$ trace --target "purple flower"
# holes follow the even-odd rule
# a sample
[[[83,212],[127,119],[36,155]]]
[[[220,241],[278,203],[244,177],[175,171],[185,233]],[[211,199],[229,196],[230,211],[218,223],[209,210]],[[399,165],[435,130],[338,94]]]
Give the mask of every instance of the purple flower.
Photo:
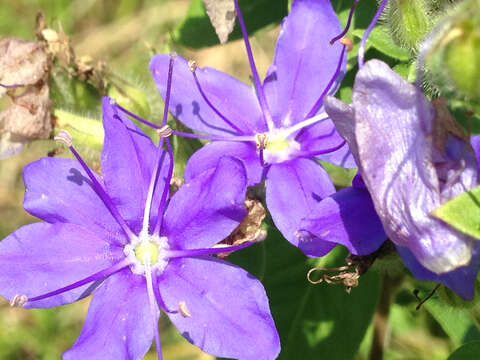
[[[303,235],[310,240],[310,247],[326,247],[325,242],[340,244],[344,246],[352,253],[356,255],[367,255],[378,249],[384,241],[388,238],[381,221],[377,214],[371,197],[360,175],[356,175],[353,181],[352,187],[346,187],[319,202],[310,215],[302,220],[300,227]],[[439,282],[449,287],[465,300],[473,300],[476,276],[480,265],[480,249],[478,245],[473,246],[472,259],[468,266],[463,266],[449,272],[437,274],[427,269],[418,262],[412,253],[407,247],[396,245],[396,248],[404,263],[410,270],[415,277],[421,280]],[[476,152],[478,159],[480,152]]]
[[[105,141],[101,159],[103,177],[94,174],[82,160],[64,133],[60,134],[79,161],[59,158],[43,158],[28,165],[24,171],[26,190],[24,206],[27,211],[45,221],[24,226],[0,242],[0,294],[14,305],[43,308],[70,303],[94,293],[83,330],[72,348],[64,353],[63,359],[140,359],[147,351],[155,337],[159,360],[161,356],[158,329],[159,308],[163,309],[185,338],[205,351],[217,356],[245,359],[275,359],[280,349],[279,338],[269,310],[268,299],[261,283],[244,270],[210,255],[225,251],[243,248],[246,244],[220,248],[214,246],[231,233],[245,215],[244,201],[246,185],[245,169],[241,161],[226,157],[221,158],[216,169],[203,173],[182,187],[168,201],[168,191],[173,165],[169,140],[162,138],[158,147],[137,127],[124,116],[105,98],[103,102],[103,120],[105,131]],[[164,141],[170,151],[161,150]]]
[[[473,297],[473,283],[480,263],[478,242],[430,215],[430,212],[445,202],[476,185],[478,176],[477,161],[469,144],[462,139],[444,130],[449,128],[440,114],[435,115],[434,108],[417,88],[404,80],[381,61],[371,60],[358,73],[354,84],[352,105],[347,105],[332,97],[327,98],[325,102],[326,110],[334,122],[339,132],[345,137],[355,158],[377,214],[389,238],[394,242],[407,265],[418,278],[444,282],[465,298]],[[337,194],[317,205],[323,212],[318,216],[324,223],[305,219],[302,227],[320,237],[324,226],[329,221],[333,223],[333,241],[344,244],[355,253],[367,253],[380,245],[382,241],[381,230],[366,192],[359,194],[361,186],[341,190],[345,193],[356,191],[358,200],[355,204],[355,197],[342,197]],[[361,215],[354,218],[345,209],[366,209]],[[331,204],[330,215],[326,211]],[[319,208],[314,214],[320,214]]]
[[[343,76],[346,64],[345,46],[340,43],[330,44],[330,40],[342,30],[329,0],[294,0],[289,16],[283,21],[276,48],[274,60],[262,85],[257,73],[241,13],[237,1],[235,4],[253,75],[255,89],[223,73],[211,68],[198,68],[181,57],[176,61],[170,111],[189,128],[208,135],[196,135],[174,131],[174,134],[213,140],[193,155],[186,166],[185,179],[189,181],[208,169],[215,167],[219,158],[226,154],[241,159],[247,168],[248,185],[253,185],[265,180],[267,205],[275,223],[286,239],[297,246],[302,246],[297,230],[300,219],[307,215],[318,201],[336,191],[327,173],[318,163],[316,159],[322,159],[342,166],[356,167],[344,141],[336,131],[332,122],[323,111],[323,99],[326,94],[334,94]],[[168,55],[155,55],[152,60],[150,67],[157,86],[162,96],[166,94],[164,69],[168,66]],[[308,255],[324,255],[330,248],[314,253],[306,251]]]

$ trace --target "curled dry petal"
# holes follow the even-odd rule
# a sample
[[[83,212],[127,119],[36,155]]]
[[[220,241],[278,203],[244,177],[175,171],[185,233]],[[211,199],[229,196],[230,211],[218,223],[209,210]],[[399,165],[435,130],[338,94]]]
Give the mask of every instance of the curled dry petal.
[[[477,164],[470,146],[452,125],[452,120],[445,114],[445,108],[437,105],[437,111],[417,88],[403,79],[381,61],[371,60],[357,73],[353,93],[353,104],[349,106],[329,97],[325,102],[326,110],[336,124],[338,130],[348,141],[379,216],[390,239],[397,245],[407,247],[424,267],[435,273],[445,273],[470,263],[472,253],[473,239],[458,232],[446,224],[429,215],[435,208],[464,191],[473,188],[477,183]]]

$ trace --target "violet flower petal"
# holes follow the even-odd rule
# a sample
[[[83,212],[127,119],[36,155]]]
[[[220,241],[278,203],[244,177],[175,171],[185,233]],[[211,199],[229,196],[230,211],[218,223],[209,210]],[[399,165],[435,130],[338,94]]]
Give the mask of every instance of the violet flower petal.
[[[186,249],[203,248],[211,247],[229,235],[238,225],[242,221],[246,214],[244,203],[246,190],[246,183],[245,168],[241,161],[230,157],[222,157],[215,169],[208,170],[180,188],[173,196],[165,213],[163,235],[167,237],[174,248]]]
[[[23,207],[31,214],[50,223],[71,223],[83,226],[98,234],[102,234],[102,238],[118,245],[125,244],[123,233],[118,224],[93,190],[90,180],[79,164],[71,159],[44,157],[27,165],[24,169],[23,174],[26,189]],[[103,184],[103,180],[97,175],[98,181]]]
[[[201,258],[184,258],[171,260],[160,281],[160,290],[167,306],[174,309],[178,309],[180,303],[184,302],[191,316],[185,316],[180,313],[167,314],[171,320],[186,339],[206,352],[215,356],[233,358],[243,360],[267,360],[276,358],[280,350],[279,338],[269,309],[268,298],[261,283],[244,270],[221,260],[208,257]]]
[[[319,164],[312,160],[308,159],[298,159],[285,163],[275,164],[271,166],[267,174],[266,181],[266,202],[274,222],[285,238],[295,246],[299,246],[300,238],[298,231],[300,228],[300,221],[311,213],[314,207],[319,201],[335,192],[335,188],[332,183],[327,173]]]
[[[233,123],[246,134],[253,134],[257,132],[264,132],[266,128],[258,101],[253,88],[234,78],[224,73],[209,67],[197,67],[196,72],[201,87],[207,98],[223,116]],[[175,59],[169,109],[173,115],[191,129],[213,135],[222,135],[238,133],[219,116],[212,109],[203,98],[198,89],[192,73],[189,68],[187,60],[177,55]],[[163,54],[152,56],[150,67],[153,77],[162,98],[166,96],[167,72],[171,55]]]
[[[276,47],[273,63],[268,71],[264,84],[265,94],[277,127],[283,127],[290,126],[303,120],[312,108],[336,71],[343,45],[338,42],[332,45],[328,41],[343,30],[329,1],[301,0],[295,0],[292,4],[290,13],[283,21]],[[328,93],[333,94],[338,86],[334,85]],[[337,85],[344,75],[340,75],[336,81]],[[346,60],[342,66],[344,74],[346,64]]]
[[[445,285],[455,292],[466,301],[469,301],[473,299],[475,287],[475,283],[480,264],[480,251],[478,242],[474,247],[471,263],[469,265],[460,267],[452,271],[442,274],[437,274],[428,270],[419,263],[411,251],[406,247],[396,246],[398,252],[406,266],[407,266],[415,277],[421,280],[439,282]]]
[[[108,278],[96,292],[90,304],[86,320],[81,333],[72,348],[65,352],[63,356],[63,360],[84,359],[119,360],[141,359],[150,347],[154,336],[151,316],[148,305],[148,297],[144,278],[133,274],[128,268]]]
[[[337,125],[337,129],[349,142],[350,148],[355,156],[360,171],[389,237],[395,244],[408,247],[423,266],[436,273],[447,272],[470,262],[473,239],[461,234],[441,221],[428,214],[455,194],[470,188],[476,184],[476,165],[472,156],[464,156],[465,164],[464,170],[470,175],[456,175],[457,171],[450,166],[446,170],[436,157],[439,153],[431,142],[433,108],[415,86],[407,82],[381,61],[371,59],[357,74],[353,94],[353,122],[346,124],[346,119],[352,119],[352,108],[346,105],[340,106],[337,99],[329,98],[325,101],[326,111]],[[444,181],[441,174],[449,176],[448,186],[455,190],[450,191],[447,198],[442,188]],[[350,140],[354,132],[354,141]],[[450,156],[447,150],[446,157]]]
[[[194,178],[205,171],[216,167],[220,158],[227,154],[230,156],[241,159],[246,167],[248,182],[248,186],[258,184],[262,179],[263,168],[260,163],[256,151],[256,146],[252,143],[215,141],[213,142],[209,142],[191,156],[186,165],[184,176],[186,182],[190,182]]]
[[[320,122],[311,126],[299,134],[296,139],[307,151],[312,152],[324,149],[333,148],[341,144],[344,139],[343,138],[336,129],[331,119],[328,118]],[[342,148],[336,151],[325,154],[318,155],[317,157],[322,160],[326,161],[335,165],[347,168],[357,168],[353,155],[349,149],[348,144],[345,144]]]
[[[366,255],[376,251],[387,238],[381,222],[377,215],[371,198],[367,190],[353,187],[349,187],[341,190],[324,199],[316,205],[311,214],[306,217],[301,223],[300,228],[315,236],[311,241],[299,243],[299,248],[306,253],[315,254],[315,248],[323,246],[322,242],[331,242],[340,244],[346,247],[352,253],[356,255]]]
[[[109,98],[104,97],[102,102],[103,112],[103,122],[105,130],[105,139],[101,157],[102,169],[106,190],[119,210],[120,214],[129,222],[134,232],[139,230],[143,216],[144,208],[157,151],[156,147],[149,137],[111,104]],[[165,155],[162,166],[162,172],[159,179],[165,179],[170,158]],[[154,215],[159,205],[160,192],[156,192],[155,196],[152,202],[152,211]]]
[[[77,225],[61,223],[50,224],[44,223],[34,223],[20,228],[0,242],[0,284],[1,296],[10,300],[16,295],[25,295],[30,298],[41,295],[68,285],[110,266],[124,256],[121,248],[111,247],[107,241],[88,229]],[[43,300],[27,303],[25,307],[50,307],[74,302],[80,298],[89,294],[89,284]]]

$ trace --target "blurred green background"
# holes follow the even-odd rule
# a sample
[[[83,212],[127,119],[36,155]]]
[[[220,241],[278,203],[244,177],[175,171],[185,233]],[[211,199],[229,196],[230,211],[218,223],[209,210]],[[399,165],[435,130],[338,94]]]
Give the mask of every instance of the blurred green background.
[[[213,29],[204,32],[178,31],[189,9],[191,14],[201,14],[200,1],[178,0],[18,0],[0,2],[0,37],[17,36],[30,40],[34,40],[35,16],[41,10],[46,16],[47,26],[58,29],[60,24],[70,39],[78,57],[87,55],[98,61],[105,61],[110,72],[120,75],[144,93],[149,101],[149,118],[154,121],[161,117],[163,103],[155,88],[148,69],[149,59],[153,51],[175,50],[185,57],[195,59],[200,66],[210,66],[224,71],[248,83],[250,72],[241,40],[232,40],[225,45],[203,46],[214,42],[196,39],[200,35],[214,40]],[[275,318],[282,331],[283,359],[346,359],[337,345],[355,343],[352,350],[345,350],[345,354],[356,353],[353,358],[360,360],[368,358],[373,329],[368,323],[376,304],[380,286],[380,273],[385,274],[385,269],[374,270],[347,296],[341,287],[308,284],[305,277],[306,270],[316,263],[306,260],[274,230],[265,243],[250,249],[251,258],[232,256],[233,261],[243,264],[253,273],[263,279],[269,296],[277,284],[272,276],[280,281],[293,282],[299,292],[285,290],[285,296],[271,299]],[[480,339],[478,324],[480,310],[476,301],[468,307],[449,308],[438,294],[417,311],[412,289],[421,288],[421,295],[426,295],[435,284],[420,283],[408,278],[401,285],[392,305],[386,343],[385,359],[399,360],[410,359],[446,359],[453,350],[463,343]],[[11,308],[3,298],[0,302],[0,359],[59,359],[63,351],[69,348],[79,334],[88,306],[89,298],[71,305],[45,310],[27,310]],[[28,143],[21,153],[5,160],[0,160],[0,240],[22,225],[37,220],[25,213],[21,206],[24,190],[21,172],[25,164],[47,154],[55,146],[49,139]],[[286,11],[286,1],[262,0],[253,2],[272,8],[268,15],[260,13],[255,15],[267,18],[269,25],[261,27],[252,38],[252,46],[261,77],[270,64],[279,27],[275,23]],[[164,358],[168,360],[213,359],[191,345],[170,325],[166,316],[162,316],[160,324]],[[274,256],[264,248],[281,250],[285,267],[269,268],[258,260],[259,252],[268,259]],[[100,97],[95,96],[87,100],[88,108],[74,109],[79,114],[99,118]],[[349,327],[363,329],[352,338],[348,331],[333,332],[337,316]],[[363,311],[363,296],[371,296],[364,324],[355,324],[357,314]],[[332,0],[344,20],[349,1]],[[348,97],[353,76],[346,75],[346,84],[340,92]],[[304,356],[297,352],[295,343],[315,350]],[[346,254],[336,251],[327,261],[337,262]],[[341,297],[343,308],[326,301]],[[374,12],[376,2],[364,0]],[[156,354],[151,350],[145,359],[156,359]],[[95,167],[95,150],[88,158]],[[292,312],[292,316],[281,316],[282,312]],[[204,18],[199,20],[199,26],[205,26]],[[332,334],[342,339],[336,342]]]

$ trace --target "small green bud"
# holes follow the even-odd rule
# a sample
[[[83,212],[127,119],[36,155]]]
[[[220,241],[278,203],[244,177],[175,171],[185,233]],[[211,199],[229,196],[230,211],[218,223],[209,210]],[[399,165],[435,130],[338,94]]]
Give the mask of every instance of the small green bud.
[[[427,54],[427,82],[431,82],[434,88],[443,95],[471,102],[470,107],[480,104],[480,88],[478,84],[480,77],[480,0],[466,0],[450,10],[441,22],[445,24],[438,32],[434,41],[429,47]]]
[[[430,2],[423,0],[391,0],[387,9],[385,18],[390,27],[393,40],[400,46],[409,50],[413,53],[417,51],[419,43],[423,40],[432,26],[432,22],[433,12],[430,8]]]
[[[449,77],[456,86],[457,90],[462,93],[465,97],[476,101],[480,101],[480,88],[479,84],[480,74],[480,21],[475,24],[475,19],[470,18],[465,20],[460,24],[452,28],[446,36],[452,38],[446,46],[444,60]],[[477,10],[480,11],[480,6]]]
[[[101,121],[84,116],[78,115],[65,110],[56,109],[54,110],[55,120],[55,124],[54,133],[57,134],[60,129],[64,129],[70,132],[75,143],[84,145],[88,147],[100,150],[103,144],[104,134],[104,130]]]
[[[121,83],[123,84],[117,86],[116,84],[109,86],[108,91],[108,95],[112,98],[120,105],[132,112],[143,118],[149,118],[151,113],[150,105],[144,92],[133,86],[125,83]]]

